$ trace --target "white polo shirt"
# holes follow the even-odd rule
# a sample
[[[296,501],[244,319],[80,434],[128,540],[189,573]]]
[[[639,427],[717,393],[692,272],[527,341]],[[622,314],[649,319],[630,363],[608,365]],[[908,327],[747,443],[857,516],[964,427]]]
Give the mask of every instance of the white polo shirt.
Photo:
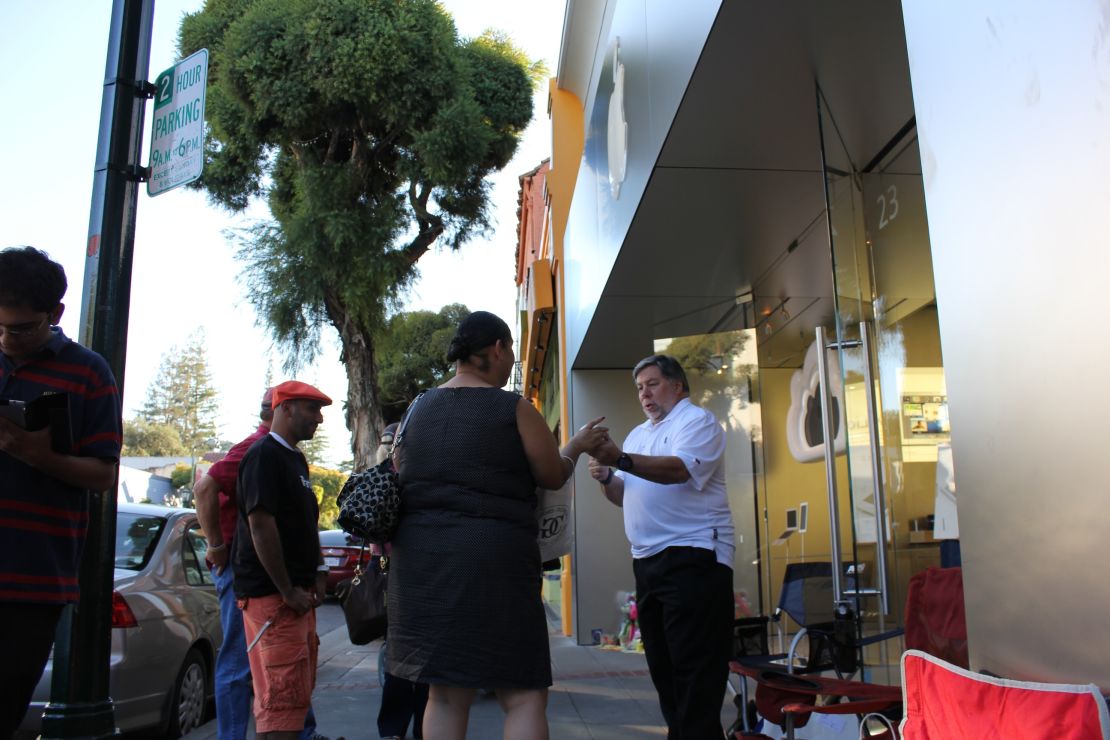
[[[624,481],[623,512],[626,532],[634,559],[650,557],[671,546],[693,546],[713,550],[718,562],[732,568],[734,552],[734,527],[728,502],[724,470],[725,434],[712,413],[696,406],[684,397],[658,424],[648,420],[631,431],[623,445],[623,452],[655,456],[676,456],[682,460],[691,478],[682,484],[661,484],[648,481],[632,473],[616,472]]]

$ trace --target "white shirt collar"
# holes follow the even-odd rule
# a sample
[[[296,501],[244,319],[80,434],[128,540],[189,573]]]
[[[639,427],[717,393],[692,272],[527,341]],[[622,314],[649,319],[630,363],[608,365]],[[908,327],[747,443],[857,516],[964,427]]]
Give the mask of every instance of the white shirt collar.
[[[296,452],[300,452],[300,450],[294,446],[289,444],[287,441],[276,432],[271,429],[269,433],[272,437],[278,441],[281,445],[290,450]]]

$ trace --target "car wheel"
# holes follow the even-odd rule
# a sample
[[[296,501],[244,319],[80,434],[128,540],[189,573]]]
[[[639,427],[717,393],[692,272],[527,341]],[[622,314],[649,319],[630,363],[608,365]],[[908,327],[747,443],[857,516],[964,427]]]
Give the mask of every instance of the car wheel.
[[[177,738],[199,727],[204,721],[207,702],[207,674],[205,662],[200,652],[193,647],[186,655],[176,680],[169,710],[168,737]]]

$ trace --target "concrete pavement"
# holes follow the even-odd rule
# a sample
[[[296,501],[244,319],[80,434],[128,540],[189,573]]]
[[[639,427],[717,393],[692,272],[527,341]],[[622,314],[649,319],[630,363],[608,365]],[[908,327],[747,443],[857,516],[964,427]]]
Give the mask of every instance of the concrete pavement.
[[[552,625],[551,646],[554,684],[549,695],[548,717],[553,738],[608,740],[666,737],[666,731],[643,655],[601,650],[596,647],[578,646]],[[378,676],[378,658],[382,642],[378,641],[362,647],[350,644],[340,615],[337,623],[330,611],[319,619],[320,646],[317,685],[313,698],[319,732],[333,738],[343,736],[348,740],[377,739],[376,720],[382,694]],[[467,737],[476,740],[492,740],[502,736],[503,714],[493,696],[479,696],[472,709]],[[198,740],[216,739],[216,728],[214,719],[189,736]],[[727,692],[721,714],[725,728],[737,717]],[[322,609],[339,611],[338,606],[327,604]]]

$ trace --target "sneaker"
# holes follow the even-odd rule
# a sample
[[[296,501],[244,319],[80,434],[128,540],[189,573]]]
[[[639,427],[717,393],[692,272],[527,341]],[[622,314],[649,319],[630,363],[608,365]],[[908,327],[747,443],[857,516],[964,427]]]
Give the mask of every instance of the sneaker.
[[[314,733],[311,740],[333,740],[329,737],[318,733]],[[334,740],[345,740],[345,737],[341,736]]]

